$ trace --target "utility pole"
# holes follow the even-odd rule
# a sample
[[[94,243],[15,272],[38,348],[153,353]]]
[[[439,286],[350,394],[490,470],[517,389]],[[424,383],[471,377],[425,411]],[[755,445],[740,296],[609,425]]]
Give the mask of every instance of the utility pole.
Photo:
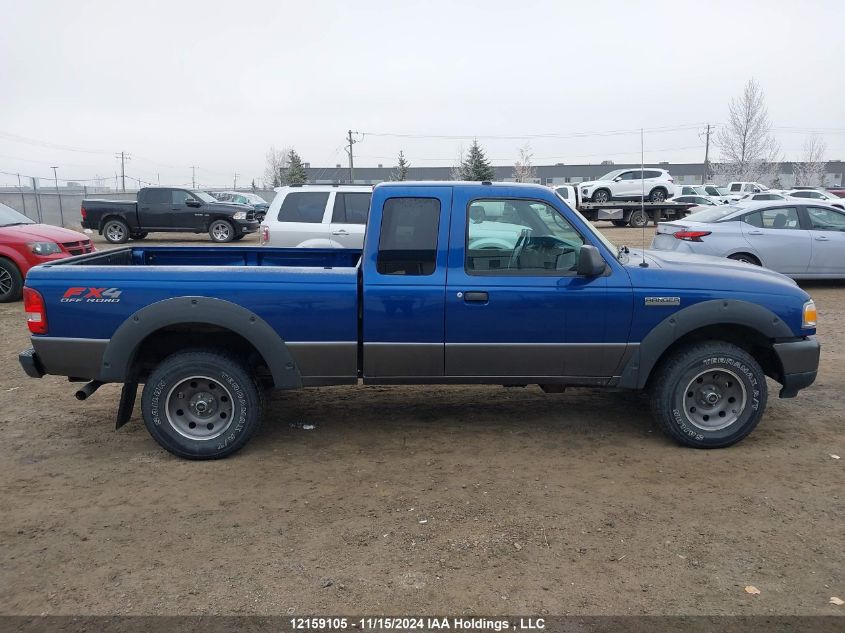
[[[702,185],[706,183],[708,177],[709,165],[709,155],[710,135],[711,125],[707,123],[706,134],[706,139],[705,154],[703,172],[702,181]]]
[[[238,173],[236,172],[234,172],[233,189],[236,190],[237,188],[237,183]]]
[[[192,172],[192,189],[196,189],[196,182],[195,171],[197,168],[197,166],[191,166]]]
[[[21,183],[21,178],[19,172],[17,175],[19,191],[21,196],[22,206],[22,213],[26,216],[26,207],[25,198]]]
[[[350,184],[354,184],[354,169],[353,148],[353,144],[359,141],[353,140],[353,132],[350,128],[348,131],[348,146],[346,150],[349,160],[349,174]]]
[[[58,166],[52,166],[51,168],[54,172],[54,180],[56,192],[59,204],[60,224],[62,226],[64,226],[63,211],[61,195],[59,190],[57,176],[57,172]]]
[[[120,159],[121,165],[121,186],[122,192],[126,193],[125,180],[125,161],[131,158],[122,151],[114,156]]]

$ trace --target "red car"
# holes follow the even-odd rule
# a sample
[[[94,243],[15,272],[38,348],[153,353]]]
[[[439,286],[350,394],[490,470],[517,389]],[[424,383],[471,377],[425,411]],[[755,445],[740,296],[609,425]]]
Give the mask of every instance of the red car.
[[[23,281],[29,269],[38,264],[94,251],[91,240],[83,234],[68,229],[37,223],[0,202],[0,302],[9,302],[18,300],[21,296]]]

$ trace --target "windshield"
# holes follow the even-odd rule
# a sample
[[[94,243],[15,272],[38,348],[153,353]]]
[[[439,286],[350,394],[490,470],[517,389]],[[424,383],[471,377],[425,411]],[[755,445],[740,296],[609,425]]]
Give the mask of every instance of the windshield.
[[[256,194],[246,193],[248,194],[243,194],[246,199],[253,204],[265,204],[265,200]]]
[[[10,226],[22,224],[32,224],[36,223],[10,207],[0,203],[0,226]]]
[[[710,223],[711,222],[716,222],[732,214],[741,210],[740,208],[732,205],[721,205],[709,208],[686,216],[684,219],[690,221]]]
[[[611,180],[617,176],[625,170],[614,170],[604,175],[598,179],[596,180]]]
[[[202,191],[192,191],[193,195],[194,195],[201,200],[206,203],[215,203],[219,201],[206,192]]]

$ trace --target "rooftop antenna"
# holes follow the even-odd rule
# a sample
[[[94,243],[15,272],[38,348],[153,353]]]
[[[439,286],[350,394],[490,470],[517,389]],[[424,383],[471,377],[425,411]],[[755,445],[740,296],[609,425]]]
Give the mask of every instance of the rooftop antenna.
[[[645,200],[644,167],[644,131],[641,127],[641,170],[640,174],[641,188],[641,212],[644,217],[642,227],[642,242],[643,246],[641,251],[642,261],[638,266],[645,268],[649,266],[645,259],[645,240],[646,226],[648,221],[648,217],[645,212],[644,204]]]

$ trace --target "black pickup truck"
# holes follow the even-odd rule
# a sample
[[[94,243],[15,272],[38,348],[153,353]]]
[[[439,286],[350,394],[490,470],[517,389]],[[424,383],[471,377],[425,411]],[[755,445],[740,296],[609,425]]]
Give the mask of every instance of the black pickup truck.
[[[241,239],[247,234],[257,231],[259,226],[254,209],[245,205],[219,202],[205,192],[178,188],[153,187],[140,189],[136,202],[130,201],[83,199],[81,210],[82,228],[98,231],[109,243],[120,244],[130,239],[143,239],[150,232],[181,232],[208,233],[213,242],[228,242]]]

